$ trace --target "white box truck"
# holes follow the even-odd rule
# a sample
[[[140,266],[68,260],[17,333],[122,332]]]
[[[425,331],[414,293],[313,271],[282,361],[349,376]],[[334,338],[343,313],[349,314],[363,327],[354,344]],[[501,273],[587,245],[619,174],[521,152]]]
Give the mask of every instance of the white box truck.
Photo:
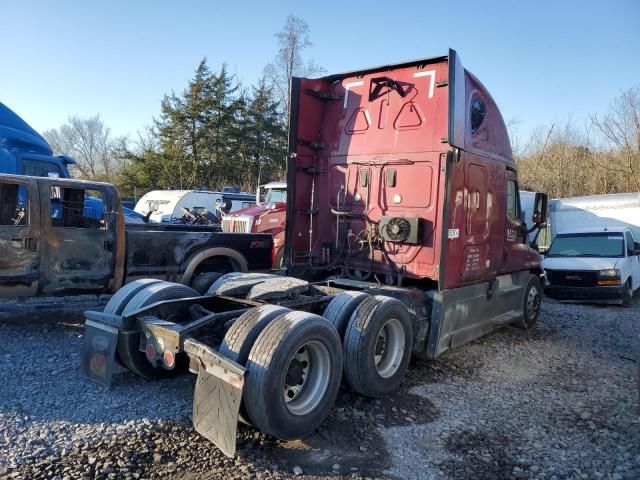
[[[550,202],[550,216],[545,235],[552,241],[548,249],[542,248],[546,256],[543,264],[546,274],[545,295],[561,300],[579,300],[591,302],[614,302],[629,306],[634,292],[640,287],[640,204],[640,194],[635,193],[618,194],[555,199]],[[542,230],[534,242],[540,247],[544,246],[545,237]]]

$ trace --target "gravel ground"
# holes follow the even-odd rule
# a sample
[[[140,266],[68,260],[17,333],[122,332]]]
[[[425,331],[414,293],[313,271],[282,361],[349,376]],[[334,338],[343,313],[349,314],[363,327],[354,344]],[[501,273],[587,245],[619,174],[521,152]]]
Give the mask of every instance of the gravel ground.
[[[121,369],[110,392],[86,381],[77,373],[83,328],[70,314],[38,312],[38,319],[0,320],[0,478],[173,478],[186,479],[244,478],[281,479],[300,474],[301,478],[581,478],[640,479],[640,423],[637,388],[640,323],[640,299],[631,309],[545,303],[538,325],[530,334],[505,328],[447,354],[435,362],[414,361],[400,391],[390,399],[368,400],[343,389],[329,418],[313,436],[303,441],[281,442],[247,427],[240,427],[237,458],[228,460],[212,445],[193,431],[189,420],[195,375],[187,375],[159,382],[146,382]]]

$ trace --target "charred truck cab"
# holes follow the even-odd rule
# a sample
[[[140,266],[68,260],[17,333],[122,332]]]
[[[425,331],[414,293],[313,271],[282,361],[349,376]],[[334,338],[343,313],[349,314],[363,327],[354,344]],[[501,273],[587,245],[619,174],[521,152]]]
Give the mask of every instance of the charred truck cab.
[[[432,359],[499,326],[512,325],[528,330],[537,321],[541,296],[541,257],[524,242],[527,232],[520,214],[517,174],[505,125],[497,106],[484,86],[463,67],[455,50],[445,56],[367,69],[315,79],[293,78],[290,114],[287,215],[284,259],[287,276],[233,273],[216,280],[203,297],[178,292],[167,302],[153,292],[172,286],[131,284],[116,294],[104,312],[88,312],[83,361],[85,375],[108,385],[114,354],[130,369],[148,379],[170,375],[186,362],[197,376],[193,418],[195,428],[231,456],[235,451],[235,435],[238,418],[280,439],[300,438],[310,433],[328,416],[343,377],[353,390],[374,398],[392,394],[402,382],[412,354]],[[533,224],[545,223],[546,195],[537,193]]]

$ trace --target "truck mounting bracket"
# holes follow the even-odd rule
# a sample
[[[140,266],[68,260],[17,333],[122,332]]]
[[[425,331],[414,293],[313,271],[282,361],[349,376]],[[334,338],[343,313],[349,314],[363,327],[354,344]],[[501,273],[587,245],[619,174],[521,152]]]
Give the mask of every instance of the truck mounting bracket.
[[[318,99],[324,101],[339,101],[343,99],[343,96],[331,94],[326,92],[317,91],[310,89],[305,89],[305,93]]]

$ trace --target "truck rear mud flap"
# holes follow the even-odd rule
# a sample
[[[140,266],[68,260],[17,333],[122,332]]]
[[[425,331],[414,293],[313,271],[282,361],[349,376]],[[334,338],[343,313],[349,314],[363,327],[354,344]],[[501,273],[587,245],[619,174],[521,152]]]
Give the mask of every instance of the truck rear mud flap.
[[[121,317],[97,312],[88,311],[84,313],[86,318],[85,325],[84,342],[81,354],[81,373],[86,377],[93,381],[110,388],[112,380],[113,372],[115,361],[115,354],[118,338],[119,330],[122,319]]]
[[[194,392],[193,407],[193,423],[195,430],[215,444],[226,455],[231,457],[235,456],[237,427],[244,383],[245,369],[238,364],[220,355],[212,348],[192,338],[184,338],[182,350],[189,355],[191,370],[198,375]],[[133,332],[123,331],[123,317],[97,312],[89,311],[84,313],[86,318],[83,348],[81,354],[81,373],[91,380],[110,388],[116,359],[115,354],[119,335],[126,335]],[[149,322],[150,332],[158,326],[153,322]]]
[[[184,351],[190,356],[192,365],[196,364],[198,377],[196,383],[193,402],[193,423],[195,430],[215,444],[226,456],[234,457],[236,449],[236,439],[238,420],[242,397],[245,369],[239,365],[221,356],[208,346],[193,339],[187,339],[184,343]]]

